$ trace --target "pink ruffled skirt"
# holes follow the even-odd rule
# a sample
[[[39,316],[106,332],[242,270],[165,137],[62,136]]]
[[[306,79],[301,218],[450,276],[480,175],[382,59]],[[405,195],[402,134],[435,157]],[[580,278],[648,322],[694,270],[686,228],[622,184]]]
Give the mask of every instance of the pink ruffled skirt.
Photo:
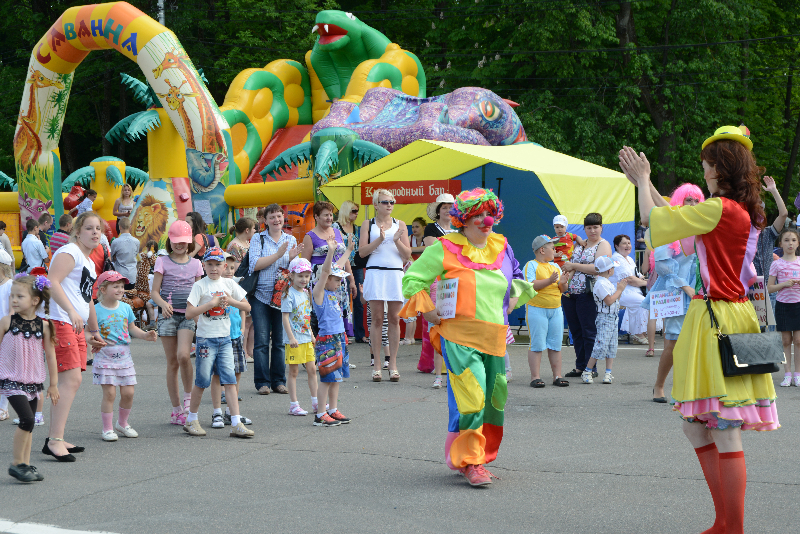
[[[725,407],[720,399],[716,398],[705,399],[683,402],[675,402],[673,409],[678,412],[684,420],[691,422],[700,422],[705,423],[706,428],[723,430],[729,428],[740,428],[744,430],[769,431],[778,429],[780,426],[777,413],[776,402],[768,399],[757,400],[755,404],[737,407]]]

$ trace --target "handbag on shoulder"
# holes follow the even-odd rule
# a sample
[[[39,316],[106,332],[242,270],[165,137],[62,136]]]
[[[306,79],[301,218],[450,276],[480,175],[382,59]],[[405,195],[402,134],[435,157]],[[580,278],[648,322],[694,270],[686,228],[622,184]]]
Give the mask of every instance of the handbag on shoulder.
[[[784,355],[781,334],[777,332],[734,334],[723,334],[712,308],[708,296],[704,297],[710,315],[712,327],[716,329],[719,346],[722,370],[725,377],[731,377],[749,374],[766,374],[779,371],[779,363],[787,363]]]
[[[233,276],[241,277],[238,285],[244,290],[248,299],[254,295],[257,287],[260,271],[249,272],[249,268],[250,260],[249,255],[250,251],[248,250],[244,255],[241,262]],[[263,251],[264,236],[260,234],[261,247]]]

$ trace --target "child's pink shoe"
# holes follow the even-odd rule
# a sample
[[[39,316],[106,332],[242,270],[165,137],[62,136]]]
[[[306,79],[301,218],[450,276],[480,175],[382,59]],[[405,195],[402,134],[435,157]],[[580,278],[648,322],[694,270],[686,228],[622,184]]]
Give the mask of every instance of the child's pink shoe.
[[[308,414],[308,412],[304,410],[298,405],[292,405],[294,406],[290,406],[289,414],[291,415],[298,416],[304,416]]]
[[[170,424],[183,426],[186,424],[186,420],[187,416],[184,412],[173,412],[171,415]]]

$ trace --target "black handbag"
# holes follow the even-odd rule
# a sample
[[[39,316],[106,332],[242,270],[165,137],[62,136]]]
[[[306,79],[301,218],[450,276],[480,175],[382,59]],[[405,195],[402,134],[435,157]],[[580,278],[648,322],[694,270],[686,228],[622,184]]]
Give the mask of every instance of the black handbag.
[[[254,295],[258,284],[258,278],[260,274],[260,271],[249,272],[249,266],[250,262],[248,249],[234,275],[241,278],[238,284],[246,293],[248,299]],[[260,235],[262,251],[263,250],[264,236]]]
[[[712,308],[710,300],[705,296],[705,301],[710,315],[712,327],[716,328],[719,346],[722,370],[725,377],[731,377],[749,374],[765,374],[777,372],[781,363],[786,364],[785,355],[783,351],[782,338],[779,332],[752,333],[742,334],[723,334]]]

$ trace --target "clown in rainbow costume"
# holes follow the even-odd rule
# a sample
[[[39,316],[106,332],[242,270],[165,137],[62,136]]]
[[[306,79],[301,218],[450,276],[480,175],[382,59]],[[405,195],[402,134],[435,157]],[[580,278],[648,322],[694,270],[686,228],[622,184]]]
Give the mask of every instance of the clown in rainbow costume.
[[[523,274],[505,237],[494,233],[492,229],[503,217],[503,204],[493,192],[479,188],[459,193],[451,212],[451,226],[459,231],[441,237],[414,262],[403,277],[403,294],[409,300],[401,313],[405,318],[421,312],[432,326],[430,334],[432,343],[443,354],[448,374],[448,397],[449,419],[445,450],[447,465],[452,469],[461,471],[473,487],[491,483],[491,475],[483,466],[496,458],[503,434],[504,408],[508,394],[504,360],[508,327],[507,315],[509,310],[523,305],[536,295],[532,285],[524,280]],[[441,320],[428,292],[431,284],[436,280],[458,280],[455,317]]]

